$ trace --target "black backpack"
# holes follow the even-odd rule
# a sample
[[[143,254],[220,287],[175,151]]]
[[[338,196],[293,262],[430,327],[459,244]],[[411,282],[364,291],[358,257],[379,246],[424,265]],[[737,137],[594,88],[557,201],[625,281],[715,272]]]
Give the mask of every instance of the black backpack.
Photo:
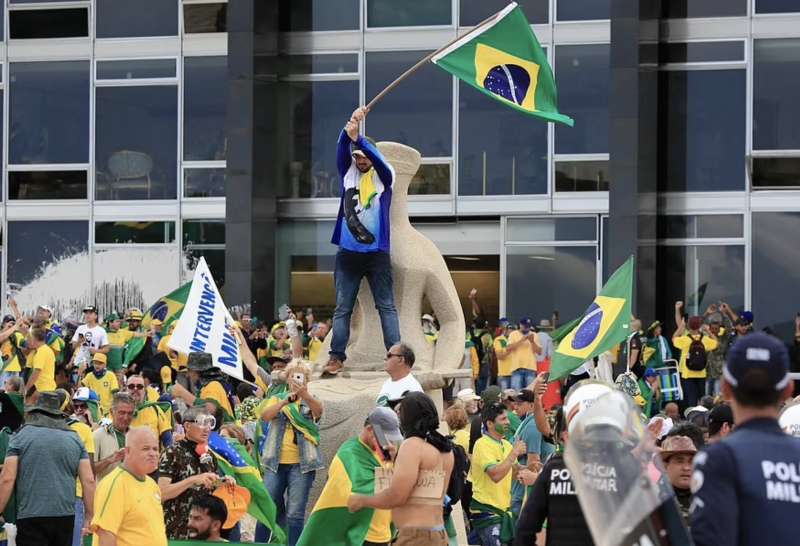
[[[470,461],[462,446],[453,444],[454,464],[448,485],[446,494],[451,500],[453,504],[459,501],[462,497],[466,484],[467,478],[470,468]]]
[[[702,340],[704,336],[701,334],[699,339],[690,338],[692,341],[688,349],[686,360],[686,365],[689,370],[698,372],[705,370],[707,363],[707,353]]]

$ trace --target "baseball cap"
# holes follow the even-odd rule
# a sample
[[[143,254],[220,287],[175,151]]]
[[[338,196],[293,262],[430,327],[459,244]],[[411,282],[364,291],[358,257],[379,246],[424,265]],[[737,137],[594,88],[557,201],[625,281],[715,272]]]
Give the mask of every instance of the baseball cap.
[[[457,392],[456,398],[463,402],[476,401],[482,399],[476,395],[474,390],[471,388],[464,388]]]
[[[644,377],[647,377],[645,378],[653,377],[657,376],[657,372],[652,368],[648,368],[645,370]]]
[[[724,423],[728,423],[732,427],[734,423],[734,420],[732,410],[730,406],[726,404],[719,404],[710,410],[708,417],[708,431],[709,435],[714,435],[718,433]]]
[[[106,323],[109,323],[120,319],[119,315],[115,312],[111,312],[104,319]]]
[[[41,309],[49,312],[52,317],[53,311],[52,307],[49,306],[44,304],[43,304],[42,304],[38,306],[38,309]]]
[[[535,400],[535,395],[533,391],[525,389],[522,389],[516,397],[516,402],[522,402],[533,403]]]
[[[372,426],[379,444],[384,448],[391,443],[398,447],[403,440],[403,436],[400,430],[399,420],[396,413],[388,407],[379,406],[373,409],[367,418],[366,423]]]
[[[680,435],[673,436],[668,436],[662,443],[660,456],[665,463],[671,456],[679,454],[694,454],[697,452],[697,448],[689,437]]]
[[[739,383],[745,379],[747,372],[753,369],[760,369],[767,373],[772,388],[776,391],[780,391],[786,387],[790,380],[788,352],[784,344],[777,339],[764,333],[756,332],[740,338],[730,349],[723,371],[723,375],[726,381],[734,387],[747,387]]]
[[[531,319],[528,317],[523,317],[519,320],[519,324],[521,325],[530,326],[531,324]]]
[[[16,319],[13,315],[5,315],[2,320],[2,323],[5,323],[13,321],[14,321],[15,323]]]
[[[73,396],[73,400],[85,401],[92,400],[99,400],[98,395],[93,391],[87,387],[79,387],[75,392]]]
[[[133,308],[129,310],[128,319],[131,320],[142,320],[143,316],[142,311],[137,308]]]
[[[94,362],[98,362],[106,364],[107,362],[107,355],[103,353],[97,352],[92,357],[92,361]]]
[[[753,311],[745,310],[740,315],[741,318],[745,320],[747,324],[752,324],[754,321],[754,316],[752,312]]]
[[[432,315],[425,313],[427,314],[423,314],[421,318],[426,321],[434,322],[434,318]]]
[[[88,305],[83,308],[82,312],[86,313],[89,312],[97,314],[98,312],[97,307],[93,305]]]
[[[518,392],[514,389],[504,389],[502,392],[502,400],[515,400],[518,394]]]
[[[480,396],[481,400],[485,403],[498,402],[501,400],[501,395],[502,393],[501,388],[495,385],[491,385],[482,392]]]

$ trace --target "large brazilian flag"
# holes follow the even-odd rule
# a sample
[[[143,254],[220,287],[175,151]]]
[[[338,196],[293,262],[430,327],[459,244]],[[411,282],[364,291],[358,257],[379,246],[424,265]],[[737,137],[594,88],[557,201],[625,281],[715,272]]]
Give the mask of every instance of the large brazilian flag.
[[[555,80],[545,54],[520,8],[513,1],[493,18],[433,56],[432,62],[489,96],[517,110],[536,117],[573,126],[574,120],[558,112]]]
[[[369,508],[365,508],[355,513],[349,513],[347,506],[347,500],[351,493],[370,495],[374,494],[375,481],[374,470],[382,465],[376,455],[357,438],[351,438],[342,445],[333,459],[328,470],[328,479],[299,539],[296,546],[359,546],[363,544],[376,510]]]
[[[626,339],[630,332],[632,290],[634,269],[634,258],[632,255],[611,277],[581,318],[571,322],[572,328],[560,341],[552,359],[550,379],[555,380],[567,375],[586,361],[609,350]]]
[[[190,281],[167,295],[163,296],[150,307],[144,315],[142,322],[142,327],[145,332],[150,328],[153,319],[157,319],[161,320],[163,324],[162,331],[166,333],[171,323],[178,319],[184,307],[193,283]],[[142,337],[134,337],[129,340],[125,347],[123,366],[128,367],[140,353],[145,346],[146,338]]]

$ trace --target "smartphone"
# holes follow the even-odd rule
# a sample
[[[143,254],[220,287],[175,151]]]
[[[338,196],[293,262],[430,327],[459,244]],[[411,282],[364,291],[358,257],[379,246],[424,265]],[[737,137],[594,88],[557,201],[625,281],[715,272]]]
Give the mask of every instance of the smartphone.
[[[294,373],[292,376],[292,380],[297,383],[302,385],[305,381],[305,377],[303,373]]]
[[[288,304],[282,304],[279,308],[278,313],[278,317],[280,321],[285,321],[289,316],[291,310]]]
[[[550,373],[549,371],[547,372],[542,372],[542,374],[539,374],[542,376],[543,380],[543,381],[546,385],[549,381]]]

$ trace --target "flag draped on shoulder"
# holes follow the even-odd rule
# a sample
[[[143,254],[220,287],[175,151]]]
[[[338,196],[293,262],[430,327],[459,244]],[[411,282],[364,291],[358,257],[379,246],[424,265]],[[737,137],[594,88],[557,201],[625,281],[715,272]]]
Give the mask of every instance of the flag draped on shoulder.
[[[563,336],[553,356],[550,379],[554,380],[565,376],[588,360],[612,348],[626,339],[630,332],[631,304],[634,270],[634,259],[632,255],[611,277],[581,318],[569,324],[574,326]]]
[[[538,42],[524,14],[517,4],[512,2],[493,18],[433,56],[432,62],[487,95],[521,112],[547,120],[573,126],[575,121],[557,110],[557,92],[554,78],[545,53]]]
[[[291,403],[286,405],[281,409],[281,413],[288,419],[292,426],[304,436],[306,440],[310,441],[315,445],[319,445],[320,438],[319,433],[319,425],[311,419],[310,419],[301,412],[299,403]],[[285,399],[291,394],[288,387],[283,388],[278,388],[268,391],[264,401],[262,401],[256,409],[256,414],[260,416],[266,408],[279,402]]]
[[[163,296],[150,307],[145,314],[142,321],[142,327],[146,332],[150,327],[153,319],[161,320],[164,325],[162,330],[167,332],[170,324],[179,318],[187,300],[191,287],[191,282],[183,285],[169,294]],[[141,352],[145,345],[146,338],[142,337],[134,337],[129,340],[125,347],[123,365],[126,367],[130,365]]]
[[[374,494],[375,484],[375,469],[381,466],[381,462],[373,452],[357,438],[351,438],[341,446],[332,461],[328,470],[328,479],[318,499],[298,541],[296,546],[359,546],[363,543],[371,525],[375,510],[371,508],[365,508],[355,513],[349,513],[347,506],[347,500],[351,493],[369,495]]]
[[[255,463],[245,448],[235,440],[223,438],[214,431],[209,436],[208,447],[216,459],[218,466],[226,476],[233,476],[239,486],[243,487],[251,493],[251,499],[247,512],[272,531],[272,542],[285,543],[286,537],[284,530],[277,524],[276,519],[277,510],[274,502],[265,487]]]

